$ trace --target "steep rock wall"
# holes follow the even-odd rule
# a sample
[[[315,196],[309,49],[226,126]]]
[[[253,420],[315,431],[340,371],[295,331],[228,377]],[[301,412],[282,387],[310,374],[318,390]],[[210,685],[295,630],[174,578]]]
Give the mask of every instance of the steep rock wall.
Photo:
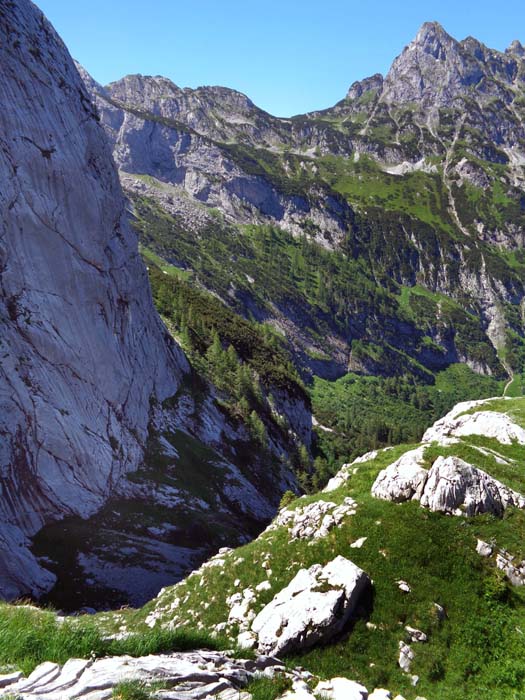
[[[125,205],[109,147],[87,92],[66,49],[40,11],[29,0],[0,1],[0,258],[0,596],[11,598],[29,591],[36,593],[51,586],[53,578],[26,549],[28,535],[35,533],[44,523],[67,514],[88,515],[98,509],[123,474],[137,467],[146,441],[151,397],[161,400],[175,393],[187,362],[162,325],[153,308],[145,270],[138,255],[136,239],[126,221]]]

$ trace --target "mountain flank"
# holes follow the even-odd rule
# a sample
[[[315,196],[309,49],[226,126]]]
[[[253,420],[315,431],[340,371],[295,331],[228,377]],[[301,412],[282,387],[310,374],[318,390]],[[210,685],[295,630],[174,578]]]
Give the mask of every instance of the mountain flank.
[[[0,200],[3,226],[0,241],[0,321],[2,325],[0,363],[0,596],[9,599],[46,594],[63,575],[62,605],[70,607],[144,602],[164,584],[180,577],[217,547],[254,536],[274,514],[283,490],[299,488],[286,456],[297,450],[296,443],[309,444],[311,419],[304,392],[289,379],[296,393],[275,393],[275,412],[295,413],[285,430],[268,411],[269,436],[261,419],[248,420],[258,400],[250,394],[254,380],[249,370],[239,391],[245,398],[246,416],[228,414],[218,405],[215,389],[191,369],[185,355],[154,310],[146,269],[139,255],[108,141],[91,100],[67,50],[40,11],[31,2],[0,2],[1,63],[0,94],[3,103],[1,167],[3,185]],[[263,453],[251,434],[258,430],[266,446]],[[30,539],[44,528],[36,544]]]

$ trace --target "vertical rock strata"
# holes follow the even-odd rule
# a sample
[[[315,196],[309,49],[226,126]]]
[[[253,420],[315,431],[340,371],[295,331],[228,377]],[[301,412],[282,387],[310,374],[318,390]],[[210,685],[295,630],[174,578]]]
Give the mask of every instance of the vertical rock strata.
[[[145,269],[138,255],[136,238],[126,221],[125,203],[106,139],[88,95],[67,50],[41,12],[28,0],[0,0],[0,541],[0,596],[11,598],[29,591],[37,593],[51,586],[53,578],[29,553],[26,540],[46,522],[66,514],[88,515],[100,507],[122,474],[137,467],[147,437],[151,397],[161,400],[175,393],[187,363],[182,353],[169,338],[153,308]]]

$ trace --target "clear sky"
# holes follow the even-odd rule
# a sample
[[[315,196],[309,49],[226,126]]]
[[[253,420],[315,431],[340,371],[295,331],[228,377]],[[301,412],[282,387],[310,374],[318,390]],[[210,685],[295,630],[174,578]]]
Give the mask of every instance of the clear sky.
[[[105,84],[130,73],[167,76],[180,86],[222,85],[243,91],[259,106],[275,115],[286,116],[327,107],[342,99],[351,83],[377,72],[385,73],[393,59],[414,36],[423,21],[439,21],[449,33],[459,39],[472,35],[491,47],[502,50],[516,37],[525,43],[525,0],[258,0],[73,0],[36,0],[64,40],[71,53],[100,83]]]

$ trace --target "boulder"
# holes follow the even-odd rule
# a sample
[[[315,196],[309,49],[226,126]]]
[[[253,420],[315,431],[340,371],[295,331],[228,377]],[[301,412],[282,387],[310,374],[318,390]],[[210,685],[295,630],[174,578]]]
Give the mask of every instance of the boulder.
[[[372,495],[378,498],[399,502],[415,499],[420,501],[421,505],[433,511],[457,515],[465,514],[470,516],[482,513],[491,513],[500,517],[507,507],[512,506],[525,509],[525,498],[481,470],[454,456],[438,457],[430,469],[426,471],[420,464],[424,447],[407,453],[379,474],[372,488]]]
[[[409,673],[412,662],[415,656],[414,652],[411,647],[402,641],[399,641],[399,654],[398,663],[400,667],[405,673]]]
[[[419,499],[425,484],[428,472],[423,466],[425,447],[420,447],[404,454],[395,462],[380,472],[372,487],[372,495],[379,499],[401,502],[413,499]]]
[[[429,472],[420,501],[422,505],[434,511],[456,514],[464,513],[469,516],[484,513],[492,513],[500,517],[507,506],[525,507],[525,499],[518,493],[510,489],[483,471],[454,456],[438,457]]]
[[[493,547],[488,543],[482,540],[478,539],[476,547],[476,551],[480,556],[487,557],[491,556],[493,552]]]
[[[407,633],[410,642],[414,642],[423,643],[428,641],[428,637],[426,633],[416,628],[406,625],[405,630]]]
[[[381,688],[377,688],[368,696],[368,700],[391,700],[392,697],[391,692],[386,689]]]
[[[318,564],[298,572],[290,584],[280,591],[268,605],[263,608],[252,623],[252,629],[258,636],[258,648],[260,652],[275,655],[310,647],[319,642],[325,642],[337,635],[345,626],[354,612],[363,593],[371,584],[368,575],[353,563],[339,555],[324,567]]]
[[[368,691],[364,686],[354,681],[343,678],[337,677],[327,681],[323,681],[319,683],[315,689],[315,695],[330,700],[366,700],[368,697]]]

